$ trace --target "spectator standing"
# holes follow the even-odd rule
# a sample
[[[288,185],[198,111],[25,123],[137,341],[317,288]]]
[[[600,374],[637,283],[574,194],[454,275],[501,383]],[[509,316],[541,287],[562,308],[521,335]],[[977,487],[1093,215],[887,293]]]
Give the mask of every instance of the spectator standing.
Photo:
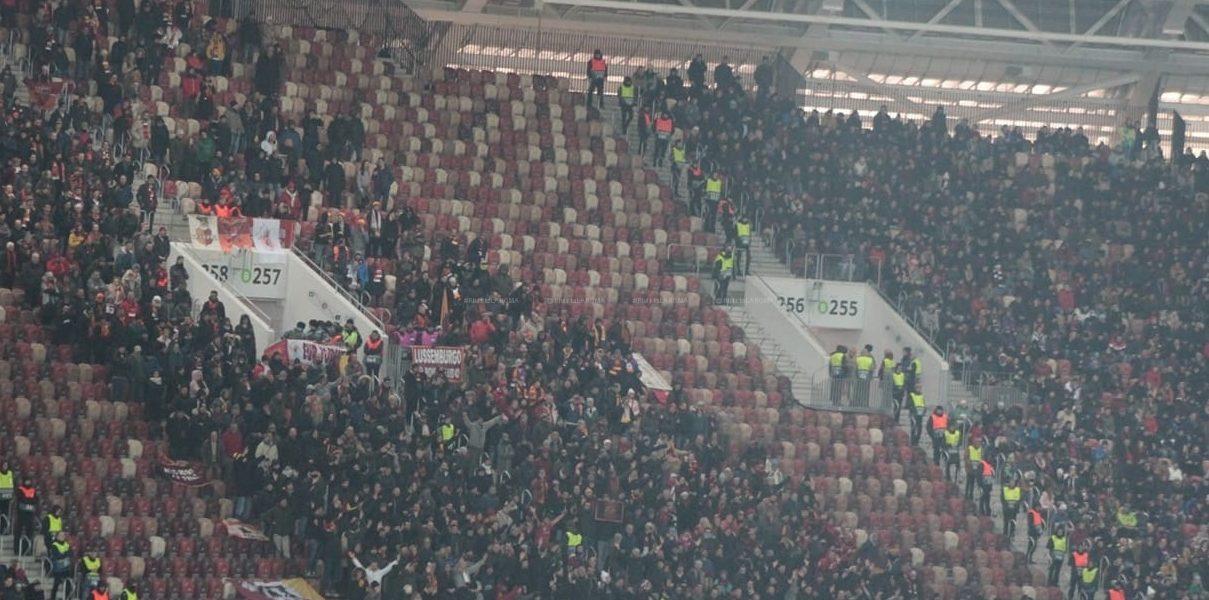
[[[598,99],[598,107],[603,108],[604,104],[604,89],[608,74],[608,67],[601,50],[596,49],[587,64],[587,71],[588,85],[586,103],[590,109],[592,105],[592,95],[596,92]]]

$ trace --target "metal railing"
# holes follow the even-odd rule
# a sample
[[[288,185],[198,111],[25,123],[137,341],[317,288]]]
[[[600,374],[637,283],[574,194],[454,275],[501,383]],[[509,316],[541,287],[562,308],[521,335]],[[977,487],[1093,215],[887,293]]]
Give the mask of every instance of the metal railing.
[[[703,270],[707,274],[712,271],[712,262],[717,253],[721,250],[723,246],[670,243],[665,248],[663,255],[665,266],[673,272],[692,272],[700,276]],[[674,248],[682,248],[689,249],[688,256],[673,256]],[[700,247],[706,250],[705,258],[701,259],[697,251]]]
[[[1016,407],[1027,407],[1029,403],[1031,384],[1016,373],[986,371],[973,368],[964,368],[951,373],[949,385],[949,398],[966,398],[976,403],[991,406]]]
[[[812,408],[850,412],[878,413],[889,414],[893,409],[893,395],[890,381],[876,378],[860,379],[853,376],[831,377],[827,372],[812,377],[809,398],[800,403]]]
[[[385,332],[385,325],[360,299],[338,282],[326,271],[306,254],[296,247],[291,247],[291,252],[322,278],[326,283],[349,302],[381,331]]]

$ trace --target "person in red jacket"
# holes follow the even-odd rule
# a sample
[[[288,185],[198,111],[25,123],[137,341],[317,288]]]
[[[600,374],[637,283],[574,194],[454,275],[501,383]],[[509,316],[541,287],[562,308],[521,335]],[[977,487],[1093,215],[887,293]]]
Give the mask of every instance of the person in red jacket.
[[[608,73],[607,63],[603,57],[601,50],[597,49],[593,52],[593,57],[588,61],[587,68],[588,87],[587,96],[587,105],[590,109],[592,105],[592,93],[597,93],[599,100],[598,104],[602,109],[604,105],[604,88]]]

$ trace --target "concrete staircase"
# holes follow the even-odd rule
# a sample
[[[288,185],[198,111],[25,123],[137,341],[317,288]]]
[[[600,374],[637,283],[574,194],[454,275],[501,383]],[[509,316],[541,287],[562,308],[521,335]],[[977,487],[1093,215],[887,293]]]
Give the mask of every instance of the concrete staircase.
[[[42,559],[29,556],[18,558],[15,551],[13,537],[7,532],[0,536],[0,564],[10,565],[16,562],[25,572],[30,583],[38,583],[41,590],[49,597],[53,582],[48,573],[43,573]]]
[[[630,124],[627,134],[623,135],[621,131],[621,113],[616,96],[608,96],[605,100],[605,106],[600,111],[602,122],[613,129],[606,129],[606,133],[626,139],[632,155],[637,153],[639,143],[636,110],[634,119]],[[647,168],[655,170],[662,182],[670,188],[672,183],[670,148],[661,166],[656,167],[653,160],[654,138],[653,134],[648,140],[648,149],[643,158],[643,163]],[[682,180],[680,192],[676,197],[678,201],[687,202],[687,181]]]

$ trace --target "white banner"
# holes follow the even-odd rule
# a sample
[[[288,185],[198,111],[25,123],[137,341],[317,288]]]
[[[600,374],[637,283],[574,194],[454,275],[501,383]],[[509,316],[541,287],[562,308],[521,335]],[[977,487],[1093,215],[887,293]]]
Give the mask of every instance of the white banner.
[[[227,253],[219,249],[209,249],[193,246],[193,253],[204,269],[221,282],[226,283],[236,293],[249,298],[281,300],[286,298],[287,268],[285,252],[265,252],[253,250],[239,250]]]
[[[772,278],[763,278],[776,295],[778,304],[787,313],[798,316],[810,327],[838,329],[863,329],[866,306],[865,298],[866,286],[862,284],[804,279]]]

